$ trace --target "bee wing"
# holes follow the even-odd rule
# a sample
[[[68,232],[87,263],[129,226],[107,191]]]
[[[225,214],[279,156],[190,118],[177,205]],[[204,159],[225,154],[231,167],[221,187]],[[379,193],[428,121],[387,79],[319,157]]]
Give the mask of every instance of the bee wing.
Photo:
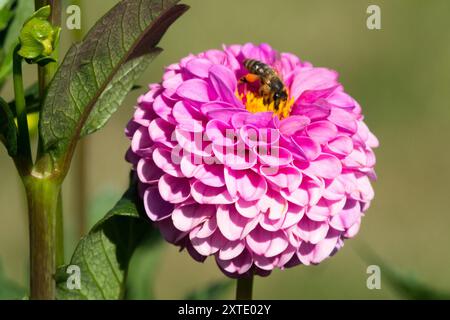
[[[281,77],[282,76],[282,72],[283,68],[282,67],[281,56],[279,52],[277,52],[276,55],[275,61],[273,65],[273,69],[276,73],[277,75]]]

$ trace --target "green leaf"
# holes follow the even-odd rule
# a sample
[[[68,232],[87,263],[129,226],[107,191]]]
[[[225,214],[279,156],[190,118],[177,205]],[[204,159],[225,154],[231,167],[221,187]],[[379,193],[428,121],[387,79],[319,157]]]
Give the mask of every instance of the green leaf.
[[[122,66],[116,75],[102,94],[95,105],[86,122],[80,134],[81,137],[91,134],[100,129],[104,126],[114,112],[119,108],[126,96],[132,89],[135,82],[144,71],[145,71],[152,61],[162,50],[156,47],[152,52],[144,56],[130,60]]]
[[[5,37],[2,46],[3,50],[4,58],[2,62],[0,62],[0,87],[12,70],[12,58],[14,49],[18,42],[18,38],[22,27],[25,21],[33,14],[34,8],[34,1],[28,0],[18,0],[14,11],[14,17],[12,21],[7,28]]]
[[[17,129],[16,125],[14,121],[14,117],[8,104],[0,96],[0,140],[2,141],[11,157],[15,157],[17,154]]]
[[[23,299],[21,298],[25,297],[26,293],[25,289],[21,287],[12,281],[10,280],[5,276],[2,264],[0,260],[0,300]]]
[[[233,280],[226,280],[220,281],[210,284],[204,288],[196,291],[192,292],[186,296],[186,300],[212,300],[223,299],[223,295],[224,295],[230,290],[233,285]]]
[[[151,231],[151,225],[145,220],[141,218],[139,212],[143,209],[136,205],[138,199],[136,187],[131,187],[113,209],[109,211],[107,215],[94,226],[87,236],[81,239],[72,257],[69,265],[59,268],[56,275],[57,289],[57,299],[120,299],[124,297],[127,271],[130,259],[135,248],[146,232]],[[72,289],[67,284],[71,276],[67,272],[67,266],[78,266],[80,270],[81,289]]]
[[[141,65],[147,65],[156,54],[155,47],[169,26],[189,8],[184,5],[175,5],[179,0],[122,0],[102,18],[95,25],[82,42],[71,47],[49,87],[40,118],[40,132],[43,144],[43,151],[50,154],[63,174],[67,172],[76,144],[80,136],[90,133],[100,128],[109,118],[131,88],[132,81],[142,74],[144,70]]]
[[[156,229],[152,229],[152,231],[146,234],[145,238],[135,251],[130,262],[129,271],[126,287],[126,299],[131,300],[148,300],[155,299],[155,284],[163,250],[162,239],[160,232]]]

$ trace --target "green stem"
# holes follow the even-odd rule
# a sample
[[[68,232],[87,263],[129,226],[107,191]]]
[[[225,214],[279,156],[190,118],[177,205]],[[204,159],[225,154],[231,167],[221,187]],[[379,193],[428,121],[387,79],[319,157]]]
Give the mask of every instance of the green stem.
[[[57,263],[61,258],[60,254],[57,249],[61,246],[62,238],[60,232],[59,201],[61,188],[59,183],[50,178],[46,178],[44,174],[34,172],[35,176],[26,177],[24,180],[27,193],[29,215],[30,235],[30,298],[38,300],[50,300],[55,298],[56,291],[54,277],[56,270]]]
[[[253,282],[253,275],[247,277],[238,279],[237,282],[236,296],[236,300],[252,300]]]
[[[32,166],[32,157],[28,123],[23,81],[22,68],[22,58],[18,54],[19,46],[17,46],[14,51],[13,56],[13,77],[15,98],[18,127],[18,152],[19,154],[17,163],[21,175],[27,174],[30,170]]]
[[[37,161],[30,174],[22,177],[24,182],[27,195],[29,218],[30,246],[30,299],[48,300],[55,299],[56,291],[54,276],[56,272],[56,267],[64,263],[63,230],[61,185],[62,181],[55,171],[51,157],[47,154],[41,154],[41,141],[39,141]],[[47,88],[57,69],[57,63],[51,63],[38,69],[39,89],[41,104],[44,100]],[[55,26],[60,25],[61,8],[59,0],[35,0],[36,10],[46,5],[51,5],[52,11],[50,22]]]

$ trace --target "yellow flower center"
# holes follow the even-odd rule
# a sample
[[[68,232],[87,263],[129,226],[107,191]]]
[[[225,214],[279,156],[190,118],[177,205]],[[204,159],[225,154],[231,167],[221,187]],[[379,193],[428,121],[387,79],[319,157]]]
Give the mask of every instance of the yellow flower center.
[[[266,112],[271,111],[281,119],[289,117],[291,110],[292,106],[294,103],[294,98],[284,101],[280,101],[280,102],[276,111],[275,108],[274,101],[270,102],[270,104],[264,104],[264,98],[248,90],[245,95],[236,93],[236,94],[243,102],[247,110],[252,113]]]

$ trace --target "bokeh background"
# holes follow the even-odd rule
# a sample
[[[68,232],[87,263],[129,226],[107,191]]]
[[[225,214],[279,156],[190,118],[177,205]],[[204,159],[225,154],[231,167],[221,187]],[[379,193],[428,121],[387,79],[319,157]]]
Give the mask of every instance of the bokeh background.
[[[145,87],[148,83],[159,81],[164,67],[190,53],[195,53],[224,44],[251,42],[267,42],[280,51],[292,52],[318,66],[336,69],[345,88],[362,105],[368,125],[381,141],[381,147],[376,151],[378,181],[374,183],[376,197],[363,222],[359,235],[346,243],[345,247],[334,257],[315,267],[299,267],[283,271],[275,271],[269,278],[256,278],[254,296],[258,299],[390,299],[403,298],[382,275],[382,290],[370,290],[366,288],[367,265],[380,263],[379,259],[361,255],[361,247],[369,246],[386,265],[402,273],[411,274],[433,288],[450,291],[450,213],[448,207],[450,188],[450,2],[446,0],[399,0],[393,1],[337,0],[226,0],[184,0],[192,9],[170,28],[160,44],[165,50],[151,66],[139,84]],[[86,206],[87,224],[91,224],[117,201],[127,185],[129,166],[122,158],[129,144],[122,131],[132,114],[137,96],[143,92],[144,88],[131,93],[122,107],[103,130],[85,140],[83,146],[84,165],[80,165],[78,154],[64,187],[65,227],[68,258],[80,236],[80,214]],[[23,190],[12,163],[2,148],[0,154],[0,256],[6,276],[24,286],[27,282],[28,254],[27,221]],[[164,243],[158,262],[155,297],[161,299],[178,299],[208,283],[224,278],[210,258],[203,264],[196,263],[186,253]],[[118,1],[113,0],[65,1],[65,6],[80,1],[82,6],[83,33],[87,31],[97,19]],[[381,6],[382,30],[368,30],[366,26],[367,8],[371,3]],[[63,52],[80,34],[63,28]],[[9,82],[0,94],[7,99],[12,98],[12,88]],[[27,67],[27,84],[35,82],[34,68]],[[232,299],[234,291],[230,288],[223,297]],[[86,201],[80,201],[80,194],[84,194]],[[86,175],[79,173],[84,167]]]

